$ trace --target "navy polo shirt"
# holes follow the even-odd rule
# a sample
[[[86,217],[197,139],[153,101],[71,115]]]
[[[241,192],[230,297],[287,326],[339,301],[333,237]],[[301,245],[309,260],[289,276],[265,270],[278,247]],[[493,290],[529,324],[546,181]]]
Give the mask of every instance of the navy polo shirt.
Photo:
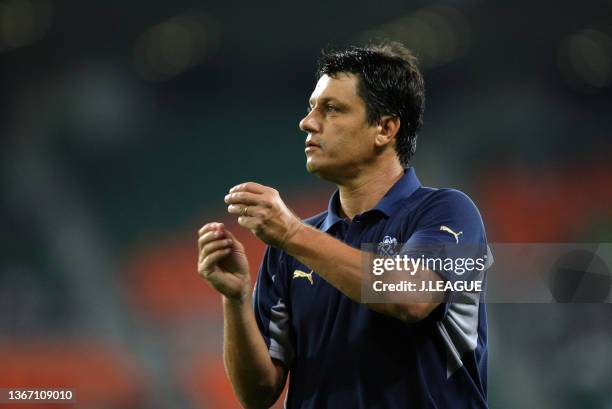
[[[425,319],[416,323],[407,323],[374,311],[364,305],[351,300],[302,263],[278,248],[267,247],[254,290],[254,306],[257,323],[272,357],[282,362],[290,372],[286,408],[348,408],[423,408],[458,409],[487,407],[487,328],[485,305],[479,296],[457,303],[448,298]],[[327,211],[304,221],[357,249],[364,243],[382,243],[389,239],[402,244],[401,251],[408,254],[415,250],[459,242],[475,244],[475,254],[464,254],[467,258],[488,250],[483,222],[475,205],[464,193],[451,189],[437,189],[422,187],[412,168],[407,168],[403,177],[391,188],[374,208],[356,216],[350,222],[339,215],[339,193],[333,193]],[[453,273],[437,271],[445,280],[455,280]],[[440,227],[445,226],[462,235],[456,237]]]

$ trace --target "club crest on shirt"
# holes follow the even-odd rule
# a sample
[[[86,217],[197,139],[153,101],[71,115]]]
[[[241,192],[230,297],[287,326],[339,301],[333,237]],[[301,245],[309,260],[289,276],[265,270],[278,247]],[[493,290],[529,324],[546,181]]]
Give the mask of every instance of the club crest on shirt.
[[[391,256],[396,255],[398,242],[396,238],[389,236],[384,236],[382,241],[378,245],[378,254],[384,256]]]

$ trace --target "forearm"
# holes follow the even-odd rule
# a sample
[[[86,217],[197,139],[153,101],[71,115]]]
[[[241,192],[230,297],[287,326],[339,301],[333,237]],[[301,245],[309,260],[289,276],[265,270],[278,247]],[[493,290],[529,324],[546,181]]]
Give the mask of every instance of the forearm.
[[[269,407],[277,398],[282,388],[284,381],[284,375],[271,359],[265,342],[257,326],[252,308],[252,300],[249,296],[247,300],[239,301],[224,299],[223,303],[224,311],[224,339],[223,346],[225,367],[236,394],[243,405],[248,408]]]
[[[363,280],[363,263],[367,262],[365,253],[342,242],[327,234],[309,226],[304,225],[283,246],[285,251],[306,265],[344,294],[355,302],[362,303],[361,293]],[[417,321],[423,318],[437,306],[440,302],[425,302],[416,294],[408,293],[402,302],[384,302],[366,304],[373,310],[406,321]],[[412,276],[402,276],[405,278],[416,281],[427,280],[438,280],[439,278],[434,272],[427,270],[419,270]]]
[[[336,288],[354,301],[361,302],[361,290],[362,252],[336,239],[329,235],[311,227],[305,225],[300,229],[283,245],[285,251],[313,270]]]

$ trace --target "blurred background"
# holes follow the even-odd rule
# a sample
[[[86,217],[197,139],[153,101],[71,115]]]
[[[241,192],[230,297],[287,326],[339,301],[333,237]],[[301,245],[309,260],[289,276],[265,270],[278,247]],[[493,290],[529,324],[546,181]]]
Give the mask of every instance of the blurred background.
[[[76,387],[78,404],[52,407],[157,409],[238,408],[224,373],[221,357],[221,299],[196,274],[196,230],[209,220],[227,221],[222,195],[233,185],[251,179],[277,188],[293,209],[304,218],[324,210],[333,187],[306,173],[304,165],[303,135],[298,128],[314,84],[315,62],[323,47],[363,43],[375,37],[402,41],[419,55],[427,86],[427,109],[414,164],[423,185],[463,189],[482,210],[490,242],[611,242],[612,231],[612,1],[465,1],[301,2],[104,1],[0,0],[0,387]],[[612,304],[489,304],[489,393],[491,408],[612,408]],[[256,271],[264,247],[241,229],[233,228],[248,247],[251,266]]]

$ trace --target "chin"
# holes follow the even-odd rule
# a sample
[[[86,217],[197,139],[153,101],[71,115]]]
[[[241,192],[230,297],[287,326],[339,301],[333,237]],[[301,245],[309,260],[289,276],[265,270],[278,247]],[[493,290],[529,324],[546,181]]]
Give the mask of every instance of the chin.
[[[309,172],[313,172],[319,170],[323,168],[329,167],[329,163],[330,161],[325,158],[319,156],[315,154],[311,154],[306,156],[306,167]]]
[[[333,176],[334,170],[333,172],[333,167],[326,166],[323,164],[319,163],[319,161],[307,160],[306,163],[306,171],[324,180],[331,181],[336,180]]]
[[[317,175],[321,170],[322,167],[320,161],[315,160],[315,159],[311,157],[306,159],[306,170],[310,173]]]
[[[313,161],[308,159],[307,158],[306,164],[306,168],[307,172],[311,173],[316,174],[317,168],[316,164],[313,164]]]

